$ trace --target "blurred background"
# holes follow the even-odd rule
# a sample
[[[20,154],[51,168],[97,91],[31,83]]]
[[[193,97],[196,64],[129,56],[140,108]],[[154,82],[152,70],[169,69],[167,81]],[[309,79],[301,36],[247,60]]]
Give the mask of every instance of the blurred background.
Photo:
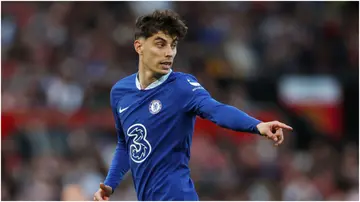
[[[206,120],[198,119],[193,140],[191,164],[192,176],[201,200],[359,200],[359,85],[359,2],[2,2],[1,16],[1,200],[90,200],[107,173],[116,142],[113,118],[109,103],[109,95],[112,85],[118,80],[137,71],[137,55],[133,48],[134,23],[138,16],[159,9],[169,8],[178,12],[185,20],[189,28],[187,38],[180,43],[173,70],[194,74],[216,100],[235,106],[264,121],[280,120],[294,127],[294,132],[286,134],[285,143],[276,149],[270,141],[254,135],[234,132],[220,128]],[[115,192],[110,200],[136,200],[132,179],[129,174]]]

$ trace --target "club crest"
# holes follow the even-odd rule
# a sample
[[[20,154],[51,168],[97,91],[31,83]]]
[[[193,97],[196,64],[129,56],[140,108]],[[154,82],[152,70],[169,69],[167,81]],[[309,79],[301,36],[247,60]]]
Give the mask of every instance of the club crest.
[[[151,114],[155,114],[159,113],[162,107],[162,105],[160,101],[158,100],[154,100],[150,103],[149,107],[149,110]]]

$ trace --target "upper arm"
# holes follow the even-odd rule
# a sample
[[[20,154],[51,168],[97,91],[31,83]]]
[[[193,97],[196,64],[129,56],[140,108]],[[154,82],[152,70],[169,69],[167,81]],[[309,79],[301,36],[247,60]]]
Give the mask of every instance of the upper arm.
[[[211,110],[222,104],[213,99],[208,91],[204,88],[201,85],[194,76],[189,75],[187,78],[183,79],[183,88],[185,95],[184,97],[186,97],[185,108],[187,112],[193,113],[203,118],[210,118],[208,117],[211,112]]]

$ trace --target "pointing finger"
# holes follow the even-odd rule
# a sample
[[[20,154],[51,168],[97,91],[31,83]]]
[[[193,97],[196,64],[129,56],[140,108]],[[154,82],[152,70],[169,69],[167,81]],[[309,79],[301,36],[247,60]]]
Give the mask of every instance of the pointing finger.
[[[293,128],[283,123],[276,121],[275,124],[276,126],[284,129],[293,130]]]

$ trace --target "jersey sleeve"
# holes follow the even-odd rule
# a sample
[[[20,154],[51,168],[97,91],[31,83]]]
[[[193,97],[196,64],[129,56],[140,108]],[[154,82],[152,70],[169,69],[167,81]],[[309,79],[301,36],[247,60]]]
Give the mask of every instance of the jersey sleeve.
[[[117,115],[117,101],[118,100],[114,99],[113,93],[112,91],[110,97],[112,112],[114,117],[115,123],[115,128],[117,132],[117,140],[118,140],[117,144],[111,164],[107,175],[104,184],[109,186],[112,187],[112,191],[115,192],[114,191],[130,168],[129,161],[128,162],[129,157],[128,152],[126,147],[125,138],[119,117]]]
[[[241,132],[247,132],[251,133],[260,134],[256,126],[262,122],[255,118],[250,116],[246,113],[232,106],[221,103],[211,97],[210,93],[199,84],[195,77],[191,75],[187,75],[183,85],[185,92],[186,96],[185,110],[190,113],[194,113],[202,118],[207,119],[222,127]]]

